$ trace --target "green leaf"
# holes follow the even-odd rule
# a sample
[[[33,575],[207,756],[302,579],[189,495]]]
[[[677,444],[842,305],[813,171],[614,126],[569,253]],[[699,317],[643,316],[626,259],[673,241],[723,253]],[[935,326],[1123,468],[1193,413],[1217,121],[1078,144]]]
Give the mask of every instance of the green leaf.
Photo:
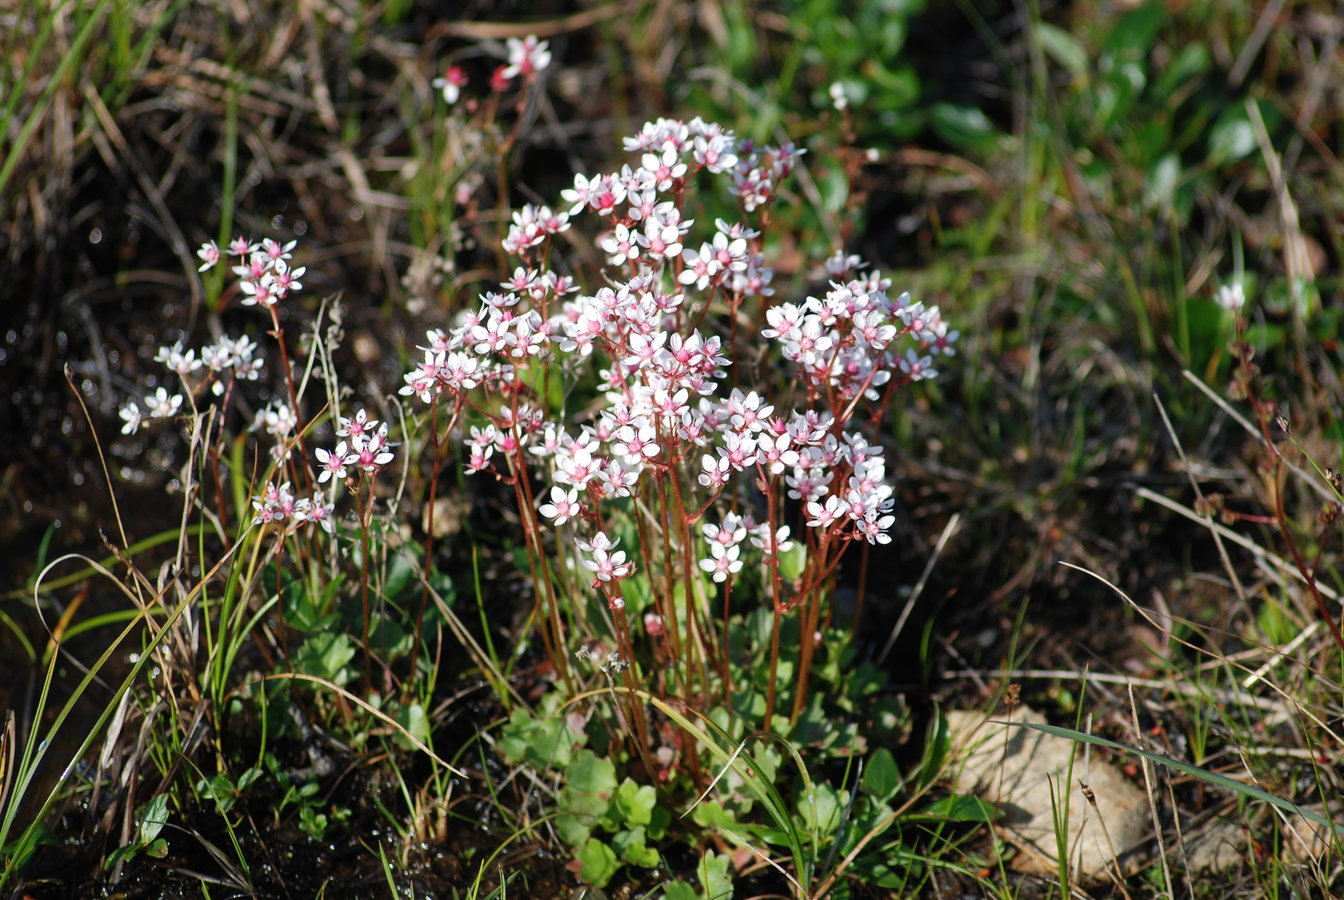
[[[1077,79],[1086,79],[1089,67],[1089,54],[1083,43],[1069,32],[1045,22],[1039,22],[1035,28],[1035,33],[1045,54]]]
[[[962,822],[992,823],[996,817],[996,810],[994,804],[977,797],[965,795],[950,795],[930,803],[913,814],[909,820],[924,818]]]
[[[1168,153],[1160,158],[1154,166],[1150,169],[1144,203],[1151,207],[1168,208],[1174,204],[1176,190],[1181,173],[1181,165],[1179,157],[1176,153]]]
[[[413,703],[397,710],[395,718],[412,736],[422,744],[428,746],[430,739],[430,730],[428,718],[422,704],[418,703]],[[398,744],[408,750],[413,749],[415,745],[403,734],[398,733],[394,736]]]
[[[134,843],[117,848],[107,856],[105,863],[105,868],[109,870],[113,869],[118,863],[129,861],[135,857],[140,849],[139,843]]]
[[[1096,96],[1096,114],[1101,127],[1108,131],[1118,125],[1130,113],[1141,94],[1146,83],[1146,75],[1143,65],[1138,62],[1126,60],[1116,63],[1097,87]]]
[[[616,794],[615,805],[619,816],[630,825],[648,825],[652,820],[652,815],[657,803],[657,793],[651,785],[638,785],[628,777],[621,784]]]
[[[646,868],[652,868],[658,865],[660,857],[657,851],[648,847],[646,843],[646,835],[644,827],[636,827],[631,829],[621,830],[612,839],[612,846],[620,858],[631,864]]]
[[[510,765],[517,765],[526,759],[531,743],[531,737],[540,725],[525,708],[519,708],[514,710],[508,723],[502,728],[496,746],[503,760]]]
[[[590,838],[575,856],[580,863],[579,879],[592,888],[599,889],[605,887],[620,867],[616,855],[610,847],[595,838]]]
[[[650,840],[662,840],[672,819],[671,811],[664,806],[656,806],[652,811],[650,821],[646,828]]]
[[[900,789],[903,783],[901,776],[893,755],[889,750],[884,747],[876,750],[869,759],[863,775],[861,789],[876,800],[883,803],[891,799]]]
[[[1179,87],[1189,81],[1201,76],[1211,68],[1211,57],[1206,45],[1199,43],[1191,43],[1181,49],[1163,71],[1154,84],[1154,95],[1164,103],[1168,101]]]
[[[699,896],[693,887],[684,881],[679,879],[665,886],[663,896],[665,900],[700,900]]]
[[[1211,129],[1207,149],[1208,161],[1215,166],[1240,160],[1256,150],[1257,144],[1253,127],[1242,111],[1234,110],[1219,119]]]
[[[299,829],[314,838],[320,840],[324,837],[328,823],[327,817],[312,806],[305,806],[300,809]]]
[[[717,828],[728,831],[734,831],[738,829],[738,823],[734,815],[726,810],[719,801],[707,800],[696,805],[691,814],[692,821],[702,828],[707,829]]]
[[[344,633],[327,632],[312,634],[305,640],[294,660],[296,669],[301,673],[331,681],[339,685],[349,680],[350,674],[345,668],[354,657],[355,651],[348,636]]]
[[[238,790],[232,781],[225,775],[220,774],[207,779],[203,778],[198,780],[195,785],[195,789],[204,797],[214,801],[218,812],[227,813],[237,800]]]
[[[389,561],[387,572],[383,587],[384,595],[390,600],[396,600],[413,582],[418,588],[418,580],[422,570],[420,561],[414,561],[406,555],[399,553],[392,555]]]
[[[802,542],[796,542],[788,550],[780,554],[780,571],[783,578],[787,581],[794,581],[801,577],[807,560],[807,550]]]
[[[730,900],[733,895],[733,885],[728,873],[729,858],[725,856],[719,857],[711,849],[703,856],[699,870],[700,880],[707,900]]]
[[[848,801],[848,793],[839,792],[829,783],[821,782],[815,785],[809,794],[801,794],[797,801],[797,809],[806,829],[818,836],[832,834],[839,828],[842,810]]]
[[[537,719],[526,709],[518,709],[510,716],[510,721],[502,730],[498,746],[502,757],[513,766],[523,761],[539,771],[554,768],[562,769],[570,764],[575,749],[587,742],[587,735],[582,731],[571,730],[568,717],[554,712]]]
[[[939,707],[935,706],[933,716],[927,729],[923,757],[916,785],[921,790],[932,784],[937,778],[944,767],[951,745],[951,735],[948,721]]]
[[[1107,36],[1105,43],[1105,49],[1108,54],[1123,55],[1132,59],[1145,55],[1152,49],[1157,32],[1168,16],[1164,3],[1152,2],[1136,8],[1125,15],[1118,21]]]
[[[993,123],[983,111],[976,107],[947,103],[936,103],[931,108],[931,125],[939,137],[958,149],[970,151],[980,151],[989,149],[997,138]]]
[[[580,751],[566,769],[566,785],[564,791],[569,811],[579,811],[596,816],[605,813],[617,788],[613,762],[607,758],[600,758],[587,749]]]
[[[147,806],[139,830],[139,839],[142,844],[150,844],[158,835],[168,820],[168,795],[164,793],[153,798]]]

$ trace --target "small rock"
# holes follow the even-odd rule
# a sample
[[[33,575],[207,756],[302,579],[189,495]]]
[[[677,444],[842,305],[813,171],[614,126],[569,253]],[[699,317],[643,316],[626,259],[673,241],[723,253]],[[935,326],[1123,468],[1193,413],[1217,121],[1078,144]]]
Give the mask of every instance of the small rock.
[[[972,794],[999,805],[1004,836],[1021,851],[1012,864],[1020,871],[1042,874],[1057,872],[1056,814],[1063,791],[1068,790],[1067,844],[1073,876],[1089,883],[1104,880],[1115,861],[1141,845],[1149,829],[1147,796],[1125,778],[1115,766],[1095,758],[1087,762],[1084,745],[1019,726],[1018,722],[1044,724],[1045,718],[1021,705],[1013,711],[1013,725],[978,713],[953,711],[947,714],[952,743],[960,765],[954,773],[954,788],[959,792]],[[1088,801],[1079,782],[1089,786],[1097,803],[1095,809]],[[1071,784],[1069,780],[1070,756],[1073,760]]]

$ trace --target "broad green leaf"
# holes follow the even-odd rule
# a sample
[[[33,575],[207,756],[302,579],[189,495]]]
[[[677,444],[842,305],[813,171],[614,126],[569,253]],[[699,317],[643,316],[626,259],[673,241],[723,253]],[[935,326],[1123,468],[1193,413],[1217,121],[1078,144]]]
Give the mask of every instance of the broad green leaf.
[[[1257,144],[1253,127],[1242,112],[1237,112],[1220,118],[1210,131],[1207,151],[1209,162],[1216,165],[1237,161],[1246,157],[1256,150]]]
[[[900,789],[903,783],[899,770],[891,752],[884,747],[876,750],[870,757],[864,772],[861,786],[863,791],[879,802],[885,802],[891,799]]]
[[[422,562],[414,561],[409,557],[401,553],[391,555],[384,585],[384,595],[390,600],[395,600],[413,583],[418,585],[418,580],[422,570]]]
[[[620,785],[615,800],[617,812],[623,821],[631,825],[648,825],[652,819],[652,814],[657,804],[657,793],[651,785],[638,785],[627,777]]]
[[[678,879],[665,886],[663,896],[665,900],[700,900],[699,896],[693,887],[684,881]]]
[[[805,828],[818,837],[833,834],[840,825],[842,811],[848,800],[848,794],[839,792],[827,782],[816,783],[810,794],[799,795],[796,806]]]
[[[707,900],[729,900],[733,895],[733,887],[732,880],[728,873],[729,858],[725,856],[719,857],[711,850],[706,852],[699,867],[700,880]]]
[[[561,793],[561,804],[563,809],[576,816],[586,816],[595,820],[607,812],[617,788],[614,765],[610,759],[598,757],[588,749],[579,751],[565,771],[566,783]]]
[[[168,794],[164,793],[153,798],[148,804],[140,826],[139,834],[141,843],[146,845],[154,841],[168,820]]]
[[[647,846],[645,829],[641,826],[617,832],[613,837],[611,843],[614,850],[620,858],[631,864],[646,868],[652,868],[658,865],[660,857],[657,851]]]
[[[599,889],[607,885],[620,867],[616,855],[610,847],[595,838],[590,838],[575,856],[580,863],[579,878],[586,884],[593,888]]]
[[[528,710],[518,709],[511,715],[509,723],[503,728],[498,745],[501,755],[510,764],[525,762],[539,770],[554,768],[562,769],[570,764],[574,750],[586,742],[587,736],[583,731],[570,728],[570,720],[562,714],[541,712],[542,718],[534,718]]]
[[[398,710],[395,718],[411,735],[423,744],[428,744],[430,740],[430,733],[429,722],[423,706],[419,703],[413,703]],[[406,749],[411,749],[414,745],[398,732],[395,736],[399,745]]]
[[[802,542],[796,542],[788,550],[780,554],[780,571],[783,578],[787,581],[793,581],[801,577],[807,558],[807,551]]]
[[[349,680],[351,674],[344,669],[356,654],[348,636],[344,633],[326,632],[312,634],[305,640],[294,660],[296,669],[301,673],[341,684]]]
[[[717,828],[729,831],[736,831],[739,827],[736,818],[717,801],[707,800],[696,805],[691,813],[692,822],[704,829]]]

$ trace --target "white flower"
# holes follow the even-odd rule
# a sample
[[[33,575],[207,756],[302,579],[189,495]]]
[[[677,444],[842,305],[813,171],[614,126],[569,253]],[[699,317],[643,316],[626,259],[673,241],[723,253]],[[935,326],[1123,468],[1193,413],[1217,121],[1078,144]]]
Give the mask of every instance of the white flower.
[[[503,71],[504,77],[531,76],[547,68],[551,60],[551,55],[548,49],[548,42],[539,40],[536,36],[530,35],[521,39],[507,38],[508,65]]]
[[[561,525],[578,514],[580,507],[578,500],[578,492],[577,488],[571,488],[567,491],[559,485],[550,487],[551,502],[540,504],[539,511],[542,515],[553,520],[555,525]]]
[[[716,491],[720,489],[727,483],[730,472],[730,464],[726,458],[718,459],[707,454],[702,457],[702,467],[704,471],[698,477],[699,484],[712,491]]]
[[[350,457],[346,441],[342,440],[338,443],[333,451],[328,451],[323,448],[317,448],[314,453],[321,464],[322,468],[318,479],[319,483],[324,483],[332,478],[343,479],[347,477],[347,465],[354,461]]]
[[[846,93],[845,87],[841,82],[837,81],[832,83],[828,90],[833,106],[836,111],[842,111],[846,109],[848,105],[848,99]]]
[[[734,544],[726,547],[718,543],[710,543],[711,557],[699,559],[700,568],[711,575],[712,579],[717,583],[723,583],[729,575],[735,574],[741,570],[743,563],[739,558],[740,552],[739,546]]]
[[[450,105],[455,104],[460,96],[461,88],[468,82],[465,73],[460,66],[452,66],[446,71],[444,76],[433,80],[432,87],[441,90],[444,100]]]
[[[1240,281],[1234,281],[1229,284],[1220,287],[1215,294],[1215,302],[1224,309],[1233,313],[1239,313],[1246,301],[1243,285]]]
[[[131,400],[119,410],[119,415],[124,422],[120,433],[128,435],[135,434],[143,423],[144,417],[135,400]]]
[[[176,394],[170,396],[163,387],[158,387],[154,395],[147,396],[143,399],[147,407],[146,418],[169,418],[176,414],[183,401],[183,396]]]
[[[198,249],[197,254],[200,259],[203,260],[202,264],[198,269],[199,272],[203,272],[211,268],[218,263],[220,256],[220,251],[215,241],[212,240],[205,243]]]
[[[580,547],[591,554],[592,558],[582,560],[583,566],[594,573],[595,582],[604,582],[626,577],[632,571],[632,565],[626,561],[626,552],[613,550],[619,539],[613,542],[602,532],[598,532],[591,543],[579,542]]]

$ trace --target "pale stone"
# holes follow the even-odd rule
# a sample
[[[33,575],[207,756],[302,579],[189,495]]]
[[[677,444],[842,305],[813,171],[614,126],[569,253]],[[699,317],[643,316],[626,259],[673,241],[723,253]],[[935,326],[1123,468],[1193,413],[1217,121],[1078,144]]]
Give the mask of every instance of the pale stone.
[[[952,774],[956,791],[977,796],[999,805],[1001,834],[1020,851],[1013,864],[1018,870],[1045,874],[1057,871],[1056,819],[1062,804],[1062,791],[1067,791],[1066,847],[1073,879],[1094,882],[1106,879],[1108,870],[1114,875],[1116,858],[1124,872],[1127,854],[1142,844],[1150,830],[1147,796],[1112,765],[1099,759],[1096,747],[1091,748],[1090,761],[1085,745],[1005,722],[1006,715],[990,717],[980,713],[954,711],[947,714],[954,756]],[[1044,717],[1020,705],[1013,710],[1012,722],[1046,723]],[[1086,799],[1083,783],[1093,791],[1096,807]],[[1069,780],[1070,757],[1074,760]]]

